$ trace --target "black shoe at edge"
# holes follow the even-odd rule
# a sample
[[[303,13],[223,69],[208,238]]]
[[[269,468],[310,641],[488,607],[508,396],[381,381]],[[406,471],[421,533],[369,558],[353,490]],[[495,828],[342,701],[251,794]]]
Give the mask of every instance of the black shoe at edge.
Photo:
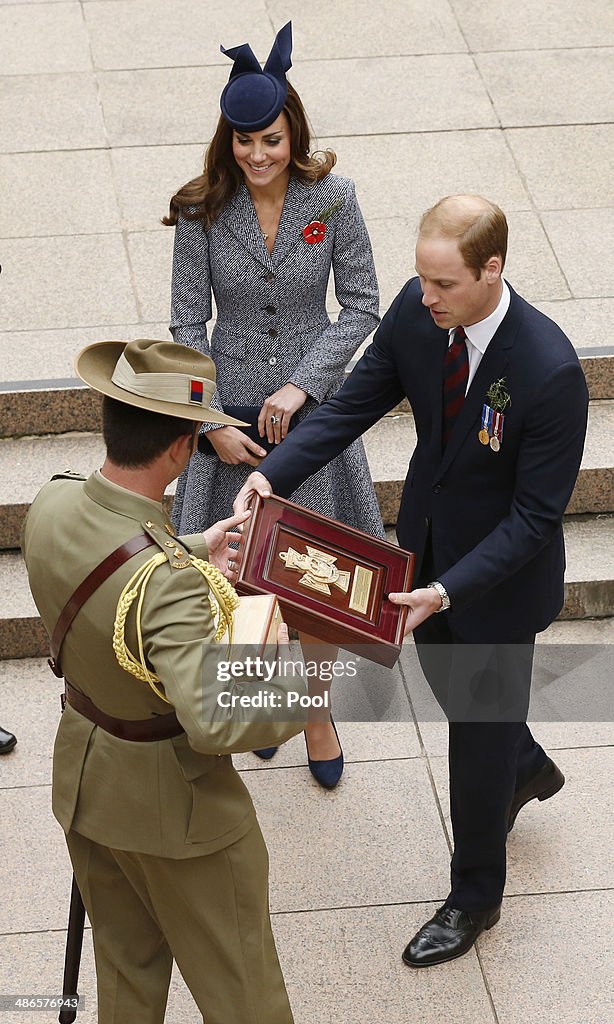
[[[510,809],[508,821],[508,833],[513,829],[517,815],[524,805],[534,799],[544,801],[555,795],[565,785],[565,777],[556,764],[549,757],[547,762],[537,774],[527,783],[516,791]]]
[[[437,910],[434,916],[419,929],[405,949],[402,955],[403,962],[412,967],[426,967],[448,962],[468,952],[482,931],[490,929],[499,921],[501,913],[501,904],[487,911],[469,912],[444,905]]]
[[[0,754],[6,754],[13,750],[17,742],[16,737],[12,734],[4,729],[0,728]]]

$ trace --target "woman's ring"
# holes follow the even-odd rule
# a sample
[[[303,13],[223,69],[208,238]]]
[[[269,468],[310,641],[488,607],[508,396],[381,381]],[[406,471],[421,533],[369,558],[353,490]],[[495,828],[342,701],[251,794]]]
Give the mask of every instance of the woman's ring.
[[[231,571],[233,571],[235,563],[234,560],[230,559],[227,563],[228,569]]]
[[[272,415],[270,418],[270,422],[274,425],[278,423],[279,421],[279,419],[276,415]]]

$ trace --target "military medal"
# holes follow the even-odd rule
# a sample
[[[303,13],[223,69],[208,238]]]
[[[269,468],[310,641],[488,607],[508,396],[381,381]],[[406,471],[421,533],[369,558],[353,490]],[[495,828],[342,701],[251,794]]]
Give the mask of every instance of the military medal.
[[[302,553],[290,547],[284,552],[279,552],[279,557],[284,563],[286,568],[303,574],[298,582],[309,589],[315,590],[330,596],[331,592],[331,585],[341,589],[344,593],[348,593],[352,572],[340,569],[335,565],[336,557],[328,554],[306,544],[306,553]]]
[[[490,447],[492,451],[497,452],[500,450],[503,438],[503,434],[504,416],[502,412],[494,412],[492,424],[492,434],[490,438]]]
[[[481,444],[488,447],[490,440],[490,425],[492,420],[493,410],[486,404],[484,403],[482,413],[482,425],[480,430],[478,433],[478,438]]]

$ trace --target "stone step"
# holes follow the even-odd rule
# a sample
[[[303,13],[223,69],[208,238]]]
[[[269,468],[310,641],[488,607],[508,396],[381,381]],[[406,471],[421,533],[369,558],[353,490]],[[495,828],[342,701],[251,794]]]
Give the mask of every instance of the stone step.
[[[567,520],[565,526],[568,561],[565,588],[566,599],[560,620],[609,619],[614,611],[614,516],[599,516],[582,520]],[[29,591],[25,566],[19,552],[2,552],[0,556],[0,585],[4,598],[0,616],[0,659],[43,657],[48,653],[48,642]]]
[[[100,427],[100,396],[85,386],[76,378],[16,381],[0,383],[0,437],[15,437],[33,434],[40,435],[72,431],[87,432],[98,431]],[[614,349],[610,347],[577,349],[586,376],[592,400],[614,399]],[[407,401],[399,406],[399,411],[408,411]],[[357,359],[353,359],[348,366],[349,372]]]
[[[25,516],[32,500],[42,486],[55,474],[70,470],[88,475],[92,470],[101,466],[104,458],[104,444],[100,434],[68,433],[59,435],[35,436],[0,440],[0,549],[19,548],[21,530]]]
[[[581,468],[567,511],[569,515],[614,512],[614,452],[612,441],[614,434],[614,401],[591,402],[587,436]],[[415,433],[412,415],[408,413],[388,414],[364,435],[364,441],[383,519],[386,525],[395,525],[409,456],[415,444]]]
[[[585,375],[591,400],[614,399],[614,349],[596,348],[578,350],[582,367]]]
[[[36,380],[0,383],[0,437],[18,437],[26,435],[58,434],[73,431],[99,431],[101,427],[100,409],[102,397],[75,378],[52,380]]]
[[[566,620],[559,619],[552,623],[548,629],[538,635],[537,642],[541,644],[564,645],[614,645],[614,617],[600,619]],[[3,695],[3,687],[12,686],[16,676],[22,685],[33,685],[47,692],[56,685],[56,680],[51,675],[47,660],[47,652],[42,656],[25,656],[15,659],[3,658],[0,662],[0,701]],[[62,683],[57,679],[57,690],[61,689]],[[407,642],[412,643],[411,637]]]
[[[566,619],[604,618],[614,615],[614,515],[599,515],[595,517],[576,517],[565,521],[565,533],[567,560],[565,583],[565,604],[559,618]]]
[[[0,549],[18,548],[21,527],[30,502],[41,486],[55,473],[71,469],[86,475],[102,463],[104,448],[100,435],[84,433],[58,434],[0,439]],[[364,440],[384,522],[388,525],[395,525],[409,456],[415,443],[413,420],[410,413],[396,413],[385,417],[366,433]],[[614,401],[591,402],[589,427],[581,471],[567,511],[571,514],[614,512],[614,454],[610,440],[614,432]]]
[[[0,549],[18,548],[21,528],[30,502],[43,484],[54,474],[70,469],[86,475],[102,464],[104,448],[100,434],[72,432],[64,434],[0,439]],[[413,419],[407,412],[388,415],[367,432],[364,439],[378,499],[386,525],[395,525],[409,456],[415,443]],[[614,512],[614,454],[610,440],[614,432],[614,400],[591,403],[589,427],[581,471],[567,511],[571,514]]]
[[[24,562],[19,552],[5,552],[0,554],[0,584],[4,598],[0,615],[0,659],[32,657],[43,657],[48,654],[48,638],[39,618],[36,607],[30,594]]]
[[[537,635],[537,643],[580,645],[581,644],[597,645],[614,644],[614,617],[587,619],[564,619],[559,617],[543,632]]]

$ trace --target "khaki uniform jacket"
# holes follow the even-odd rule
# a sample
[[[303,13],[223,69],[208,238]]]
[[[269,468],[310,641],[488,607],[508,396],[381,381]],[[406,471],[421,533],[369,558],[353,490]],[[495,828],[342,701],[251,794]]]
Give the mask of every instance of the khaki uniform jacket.
[[[65,638],[61,659],[66,679],[109,715],[124,719],[143,719],[172,710],[149,686],[119,667],[111,644],[118,596],[135,571],[160,549],[170,553],[172,560],[157,568],[150,579],[142,612],[142,631],[145,653],[186,733],[157,743],[120,740],[98,727],[67,705],[60,721],[54,751],[53,778],[53,812],[65,831],[72,829],[107,847],[173,858],[196,857],[222,849],[242,837],[256,821],[251,798],[233,765],[229,754],[281,743],[300,731],[305,721],[276,721],[274,716],[291,719],[291,714],[259,710],[256,722],[253,710],[219,708],[216,695],[224,690],[237,694],[253,692],[253,681],[218,682],[215,670],[207,662],[207,651],[214,634],[206,580],[184,557],[174,557],[173,550],[187,544],[195,556],[207,558],[203,534],[187,537],[169,549],[168,519],[161,504],[111,483],[97,471],[88,480],[59,478],[46,484],[33,502],[25,524],[22,544],[33,596],[47,631],[51,634],[65,604],[81,581],[115,548],[140,533],[149,533],[159,544],[132,557],[100,586],[80,610]],[[301,690],[300,680],[274,677],[265,689],[285,697],[289,690]],[[133,604],[126,625],[126,640],[131,651],[138,651]]]

